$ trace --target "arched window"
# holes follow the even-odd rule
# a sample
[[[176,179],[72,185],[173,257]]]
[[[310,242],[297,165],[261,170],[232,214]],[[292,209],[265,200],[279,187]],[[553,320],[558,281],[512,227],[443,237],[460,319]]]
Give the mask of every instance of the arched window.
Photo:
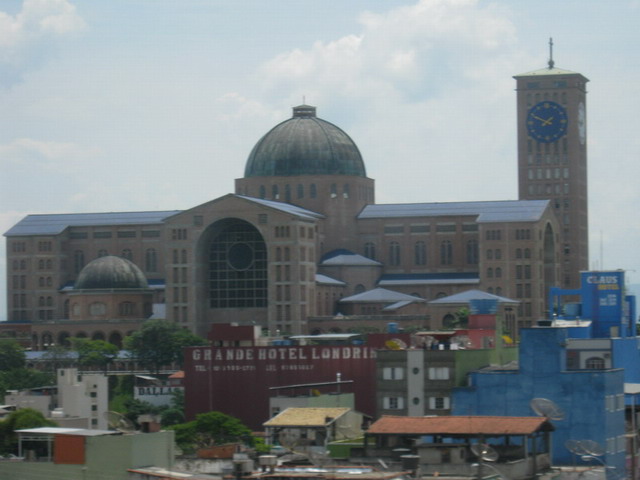
[[[151,248],[146,250],[145,255],[145,270],[148,272],[157,272],[157,254],[155,249]]]
[[[131,261],[133,260],[133,255],[131,249],[124,249],[123,251],[122,249],[121,257]]]
[[[266,189],[264,185],[260,185],[259,190],[259,198],[264,199],[266,196]]]
[[[279,189],[278,185],[273,185],[272,188],[272,199],[278,200],[279,198]]]
[[[479,260],[478,255],[478,243],[476,239],[472,239],[467,242],[466,251],[466,256],[467,264],[472,265],[478,264]]]
[[[300,199],[304,197],[304,188],[303,184],[298,184],[297,187],[297,198]]]
[[[286,184],[285,187],[285,202],[291,202],[292,198],[291,193],[291,188],[289,184]]]
[[[374,243],[370,242],[366,242],[364,246],[364,256],[373,260],[375,260],[376,255],[375,254],[375,247]]]
[[[84,252],[81,250],[76,250],[74,253],[74,270],[77,275],[80,271],[81,271],[85,264],[84,256]]]
[[[41,258],[38,262],[38,267],[40,270],[44,270],[45,268],[45,261],[42,259]]]
[[[493,287],[488,287],[487,291],[488,293],[493,294]]]
[[[107,250],[103,249],[102,249],[98,251],[98,255],[99,259],[101,257],[107,256],[108,254]]]
[[[52,260],[48,259],[47,261],[46,259],[46,268],[47,270],[51,270],[52,268]]]
[[[451,265],[453,262],[453,257],[452,242],[449,240],[443,240],[440,245],[440,263],[443,265]]]
[[[414,250],[414,261],[415,265],[426,265],[426,245],[424,241],[419,241],[415,243]]]
[[[316,198],[317,196],[317,191],[316,184],[311,184],[310,187],[310,197],[312,198]]]
[[[493,258],[493,251],[492,249],[488,249],[486,252],[486,259],[488,260],[492,260]]]
[[[499,267],[498,266],[495,270],[495,277],[497,278],[501,278],[502,276],[502,269]]]
[[[605,368],[605,360],[599,357],[591,357],[586,360],[585,368],[588,369],[600,370]]]
[[[493,268],[489,267],[487,270],[487,278],[493,278]]]
[[[235,219],[228,219],[215,223],[216,231],[209,244],[208,257],[208,272],[207,272],[210,308],[263,307],[267,306],[267,254],[266,245],[259,231],[247,222]]]
[[[391,242],[389,249],[389,262],[391,266],[399,266],[401,262],[400,253],[400,246],[398,242]]]

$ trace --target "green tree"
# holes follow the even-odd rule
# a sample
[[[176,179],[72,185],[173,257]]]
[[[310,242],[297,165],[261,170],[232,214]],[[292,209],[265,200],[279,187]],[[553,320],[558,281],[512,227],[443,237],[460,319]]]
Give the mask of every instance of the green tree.
[[[73,365],[76,361],[76,355],[69,348],[62,345],[53,345],[48,348],[42,357],[48,367],[51,371],[56,372],[58,368],[64,368]]]
[[[29,408],[23,408],[9,414],[6,419],[0,422],[0,453],[15,453],[17,445],[17,436],[15,433],[16,430],[49,426],[56,426],[56,423],[46,419],[39,411]]]
[[[184,423],[168,427],[176,432],[176,442],[183,451],[190,451],[196,448],[202,448],[217,444],[223,444],[233,442],[244,442],[253,445],[254,440],[251,434],[251,430],[238,419],[232,416],[227,415],[217,411],[205,413],[197,415],[194,421]]]
[[[173,392],[171,402],[169,407],[162,410],[161,415],[161,424],[165,427],[182,423],[185,421],[184,409],[185,405],[184,395],[184,391],[180,389]]]
[[[78,365],[88,367],[98,367],[107,372],[108,366],[114,359],[117,356],[118,348],[112,344],[103,340],[92,340],[85,338],[72,338],[71,341],[73,350],[77,351],[78,357]]]
[[[0,339],[0,371],[5,371],[24,367],[26,363],[26,356],[24,350],[17,341],[10,339]]]
[[[157,374],[163,366],[169,366],[175,363],[181,366],[183,362],[183,349],[188,346],[203,345],[208,344],[207,340],[195,335],[173,322],[164,320],[149,320],[143,325],[142,329],[125,338],[125,348],[133,353],[134,357],[144,366]]]

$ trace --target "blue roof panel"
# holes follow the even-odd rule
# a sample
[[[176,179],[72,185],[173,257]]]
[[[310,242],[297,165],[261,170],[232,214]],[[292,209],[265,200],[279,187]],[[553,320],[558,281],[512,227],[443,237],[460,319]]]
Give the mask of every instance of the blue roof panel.
[[[404,204],[383,204],[367,205],[358,216],[358,219],[401,218],[457,216],[469,216],[476,217],[477,223],[538,221],[549,204],[549,200],[515,200],[513,201],[490,201],[468,202],[426,203]]]
[[[182,211],[177,210],[170,211],[126,212],[92,213],[58,214],[46,214],[28,215],[20,221],[3,235],[8,236],[47,235],[56,235],[62,233],[67,227],[83,227],[121,225],[143,225],[160,224],[167,218]]]

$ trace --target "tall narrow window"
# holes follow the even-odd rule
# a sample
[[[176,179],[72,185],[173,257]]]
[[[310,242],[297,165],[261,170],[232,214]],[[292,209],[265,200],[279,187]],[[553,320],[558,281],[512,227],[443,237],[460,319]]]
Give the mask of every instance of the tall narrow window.
[[[145,270],[148,272],[157,272],[157,254],[155,249],[151,248],[146,250],[145,255]]]
[[[370,242],[366,242],[364,246],[364,253],[365,257],[375,260],[375,247],[374,243]]]
[[[476,239],[472,239],[467,242],[466,251],[466,256],[467,264],[472,265],[478,264],[479,260],[478,247],[478,243]]]
[[[121,254],[121,257],[126,259],[130,261],[132,261],[133,257],[132,251],[129,249],[124,249]]]
[[[449,240],[442,240],[440,247],[440,263],[443,265],[451,265],[453,262],[453,255],[452,242]]]
[[[400,253],[400,246],[398,242],[391,242],[389,249],[389,261],[390,265],[395,266],[399,266],[401,262]]]
[[[85,264],[84,253],[82,250],[76,250],[74,253],[74,270],[77,275],[80,271],[81,271]]]
[[[426,245],[424,241],[419,241],[415,243],[414,250],[414,260],[415,264],[421,266],[426,265]]]

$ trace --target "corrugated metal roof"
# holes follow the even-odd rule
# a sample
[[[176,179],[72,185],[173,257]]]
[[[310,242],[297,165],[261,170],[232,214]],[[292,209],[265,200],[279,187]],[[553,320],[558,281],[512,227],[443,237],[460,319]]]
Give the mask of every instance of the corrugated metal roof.
[[[452,295],[434,300],[429,302],[431,304],[438,304],[442,305],[453,304],[468,304],[472,300],[495,300],[499,303],[516,304],[520,303],[520,301],[501,296],[496,295],[481,291],[481,290],[472,289]]]
[[[139,212],[82,213],[68,214],[45,214],[29,215],[25,217],[3,235],[8,236],[41,235],[55,235],[59,234],[69,227],[109,226],[114,225],[140,225],[161,224],[166,218],[181,212],[178,210],[173,211]]]
[[[82,436],[91,436],[114,435],[118,435],[122,432],[109,430],[87,429],[72,428],[52,427],[38,427],[40,428],[21,429],[15,431],[18,433],[23,433],[40,434],[51,435],[60,434]]]
[[[367,205],[358,216],[358,219],[430,217],[455,216],[475,216],[478,223],[510,222],[519,222],[536,221],[540,219],[549,204],[549,200],[514,200],[512,201],[491,201],[432,203],[396,204]]]
[[[414,285],[447,285],[454,284],[458,285],[471,284],[476,284],[480,282],[479,275],[477,272],[452,272],[450,273],[432,273],[410,274],[390,274],[382,275],[378,281],[378,285],[383,286]]]
[[[234,195],[240,198],[284,212],[297,216],[310,219],[325,218],[322,214],[308,210],[292,204],[246,196],[240,195]]]
[[[551,423],[543,417],[476,416],[445,416],[423,417],[389,416],[383,416],[368,428],[368,434],[404,434],[427,435],[435,434],[452,435],[484,434],[489,435],[527,435],[543,429],[553,430]]]
[[[340,303],[355,303],[359,302],[372,303],[395,303],[403,301],[423,303],[426,301],[422,298],[393,291],[382,288],[376,288],[374,289],[339,300]]]
[[[294,408],[293,407],[285,410],[263,424],[264,427],[283,426],[324,426],[348,412],[350,408],[344,407],[322,408]]]

